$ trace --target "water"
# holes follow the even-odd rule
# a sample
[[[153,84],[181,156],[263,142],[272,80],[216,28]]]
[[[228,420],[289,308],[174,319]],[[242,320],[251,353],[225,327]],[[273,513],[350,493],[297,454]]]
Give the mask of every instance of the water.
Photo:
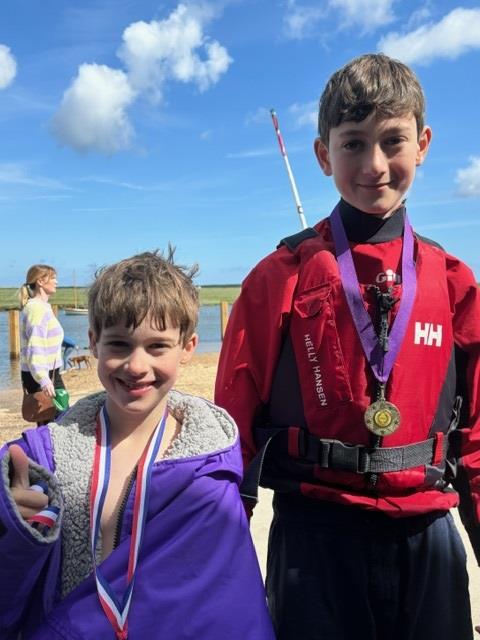
[[[209,305],[200,307],[199,322],[197,331],[200,339],[197,352],[219,352],[221,344],[220,311],[220,305]],[[10,360],[9,353],[9,337],[8,312],[0,312],[0,389],[16,388],[20,386],[20,368],[18,360]],[[65,315],[63,310],[59,310],[59,318],[66,336],[72,338],[80,349],[79,354],[88,350],[88,316]]]

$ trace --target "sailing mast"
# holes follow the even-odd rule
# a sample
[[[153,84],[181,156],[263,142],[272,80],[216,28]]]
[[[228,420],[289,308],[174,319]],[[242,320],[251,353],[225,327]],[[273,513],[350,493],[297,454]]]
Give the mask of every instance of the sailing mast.
[[[78,308],[77,292],[76,283],[76,274],[74,269],[73,272],[73,288],[74,304],[74,308]]]

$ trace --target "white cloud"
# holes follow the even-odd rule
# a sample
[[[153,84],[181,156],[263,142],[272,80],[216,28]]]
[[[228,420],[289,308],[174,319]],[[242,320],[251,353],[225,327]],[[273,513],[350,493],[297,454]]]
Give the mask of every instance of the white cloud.
[[[470,157],[470,165],[466,168],[457,170],[456,181],[458,185],[459,194],[468,197],[476,197],[480,196],[480,157]]]
[[[427,5],[417,8],[409,17],[406,26],[407,29],[414,29],[426,22],[430,18],[432,14],[430,7]]]
[[[132,24],[123,32],[123,42],[118,54],[127,67],[130,84],[138,91],[149,91],[156,101],[161,99],[164,85],[169,79],[186,83],[194,82],[202,92],[215,84],[228,69],[232,61],[226,49],[215,40],[209,41],[203,32],[205,24],[210,18],[209,14],[180,4],[166,20],[146,22],[141,21]]]
[[[134,136],[134,131],[127,114],[127,110],[141,93],[146,92],[157,102],[162,99],[165,83],[173,81],[196,84],[202,92],[217,82],[233,61],[223,46],[204,35],[204,27],[220,10],[207,4],[200,6],[187,6],[180,4],[165,20],[133,23],[123,32],[123,43],[118,52],[119,57],[125,65],[125,70],[94,64],[84,64],[79,67],[78,74],[64,93],[61,105],[52,122],[52,131],[61,142],[79,151],[93,150],[111,154],[129,148]]]
[[[70,190],[69,188],[57,180],[39,176],[31,176],[23,165],[16,163],[2,163],[0,166],[0,184],[17,185],[38,188],[53,189]]]
[[[308,4],[301,4],[294,0],[287,0],[287,8],[284,17],[284,27],[285,35],[292,39],[302,39],[319,35],[317,27],[321,20],[330,16],[332,12],[336,12],[341,28],[348,28],[353,27],[360,28],[363,33],[368,33],[391,22],[394,18],[392,7],[395,0],[329,0],[320,7],[312,2]]]
[[[393,0],[329,0],[330,7],[341,10],[344,26],[359,26],[363,32],[370,32],[379,27],[387,24],[394,20],[394,15],[392,10]]]
[[[8,46],[0,44],[0,89],[6,88],[13,80],[15,78],[17,70],[17,66],[16,61],[13,55],[12,55]]]
[[[52,130],[61,142],[74,148],[79,151],[96,150],[106,154],[112,154],[128,147],[133,137],[133,130],[125,111],[135,97],[135,93],[129,84],[126,74],[120,70],[116,70],[104,65],[84,64],[79,67],[78,75],[64,94],[61,105],[52,122]]]
[[[480,8],[471,9],[457,8],[452,11],[437,23],[430,23],[406,34],[390,33],[380,40],[378,49],[391,56],[410,64],[415,63],[426,64],[436,58],[448,58],[452,59],[472,49],[480,49]]]
[[[465,228],[469,228],[480,225],[480,220],[476,219],[467,219],[463,220],[454,220],[447,222],[439,223],[435,223],[420,225],[415,225],[416,231],[424,231],[439,230],[448,229]]]
[[[245,122],[246,125],[257,124],[264,124],[270,120],[271,116],[270,110],[265,107],[259,107],[253,112],[249,112],[246,117]]]
[[[294,117],[296,127],[303,127],[316,128],[318,123],[318,104],[315,100],[307,103],[293,103],[289,108],[289,113]]]
[[[80,179],[84,182],[92,182],[109,186],[112,186],[116,188],[123,188],[136,191],[162,191],[166,192],[171,190],[171,186],[166,183],[158,183],[150,185],[144,185],[105,177],[93,176],[88,176]]]
[[[314,35],[315,28],[326,12],[317,6],[300,5],[294,0],[288,0],[287,5],[287,10],[284,16],[284,26],[285,34],[288,38],[295,39],[302,39]]]
[[[225,156],[228,158],[233,159],[238,159],[263,157],[275,154],[276,150],[275,148],[271,147],[272,148],[255,149],[229,153]]]

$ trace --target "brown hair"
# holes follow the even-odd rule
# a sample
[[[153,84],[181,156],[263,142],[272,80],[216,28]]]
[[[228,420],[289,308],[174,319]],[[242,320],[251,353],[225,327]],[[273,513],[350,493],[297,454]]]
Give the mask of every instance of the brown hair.
[[[318,131],[323,144],[328,145],[330,130],[345,121],[361,122],[373,111],[379,117],[386,118],[412,114],[416,117],[418,137],[424,128],[425,98],[420,83],[411,69],[399,61],[381,54],[368,54],[355,58],[333,74],[329,80],[321,96],[319,104]]]
[[[35,264],[28,269],[25,282],[19,289],[19,298],[21,307],[23,308],[29,299],[35,297],[37,286],[37,282],[44,278],[49,278],[56,275],[56,270],[51,266],[43,264]]]
[[[194,332],[198,318],[199,303],[197,290],[192,280],[199,268],[195,265],[190,269],[173,263],[174,248],[169,246],[167,257],[157,251],[142,253],[101,269],[95,275],[95,280],[88,292],[88,304],[90,329],[98,340],[103,329],[123,322],[127,328],[137,328],[149,314],[158,329],[164,331],[168,322],[180,329],[180,335],[184,346]]]

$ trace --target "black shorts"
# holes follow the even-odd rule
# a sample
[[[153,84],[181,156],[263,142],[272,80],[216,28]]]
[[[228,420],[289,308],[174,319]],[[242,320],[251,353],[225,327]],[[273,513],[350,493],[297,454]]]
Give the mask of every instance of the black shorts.
[[[464,547],[451,515],[445,512],[402,518],[391,518],[382,513],[294,496],[276,494],[274,501],[274,517],[270,533],[267,569],[267,589],[269,605],[278,640],[472,640],[473,635]]]

